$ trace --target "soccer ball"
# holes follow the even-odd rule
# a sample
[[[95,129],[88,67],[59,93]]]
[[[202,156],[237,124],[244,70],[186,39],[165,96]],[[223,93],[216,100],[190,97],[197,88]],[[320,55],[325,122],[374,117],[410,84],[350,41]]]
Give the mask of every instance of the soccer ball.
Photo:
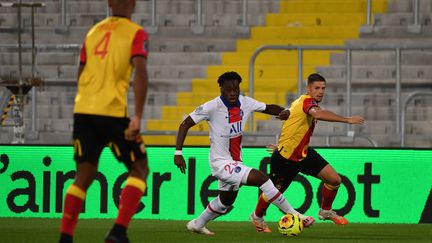
[[[278,229],[281,234],[287,236],[296,236],[301,234],[303,230],[303,223],[301,219],[299,218],[297,214],[287,214],[283,216],[282,216],[278,223]]]

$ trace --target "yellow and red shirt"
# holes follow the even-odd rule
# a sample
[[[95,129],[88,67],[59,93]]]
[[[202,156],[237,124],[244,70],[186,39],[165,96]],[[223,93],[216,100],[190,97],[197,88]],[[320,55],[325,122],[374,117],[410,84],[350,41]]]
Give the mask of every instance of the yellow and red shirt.
[[[292,102],[290,109],[290,115],[288,119],[284,121],[281,129],[281,133],[278,144],[278,149],[284,158],[294,161],[302,161],[307,155],[310,139],[314,129],[316,121],[308,112],[313,107],[318,107],[317,103],[310,95],[301,95],[299,98]]]
[[[131,59],[136,56],[142,56],[147,57],[148,52],[145,46],[148,39],[148,35],[143,28],[127,18],[113,16],[105,19],[95,25],[88,33],[81,49],[80,62],[84,67],[78,82],[78,90],[75,99],[74,113],[109,116],[116,117],[127,117],[127,93],[133,67]]]

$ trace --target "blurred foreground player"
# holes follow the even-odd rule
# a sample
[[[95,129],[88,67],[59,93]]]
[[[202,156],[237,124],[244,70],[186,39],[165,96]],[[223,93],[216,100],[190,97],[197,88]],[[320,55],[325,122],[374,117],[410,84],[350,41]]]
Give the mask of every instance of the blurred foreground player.
[[[76,175],[73,184],[67,189],[61,226],[60,242],[72,242],[72,237],[78,220],[78,216],[83,206],[87,190],[96,177],[98,170],[99,157],[104,147],[109,146],[116,158],[126,166],[129,174],[121,194],[118,215],[114,225],[105,238],[105,242],[129,242],[126,231],[146,188],[146,179],[148,172],[147,156],[143,142],[140,136],[140,123],[144,108],[148,82],[146,66],[147,51],[145,45],[148,39],[148,34],[141,27],[130,20],[136,1],[132,0],[107,0],[113,15],[94,25],[87,34],[81,50],[77,95],[75,99],[73,136],[74,142],[74,158],[76,162]],[[129,120],[127,112],[127,93],[133,68],[135,70],[134,81],[135,114]]]
[[[309,142],[313,132],[315,125],[318,120],[333,122],[340,122],[352,124],[363,124],[364,118],[359,116],[347,117],[342,117],[330,111],[322,109],[317,104],[322,101],[325,93],[326,81],[321,75],[315,73],[308,76],[307,94],[301,96],[291,104],[289,118],[283,122],[279,142],[272,155],[270,163],[270,178],[278,189],[283,193],[288,187],[296,175],[300,172],[307,175],[313,176],[323,181],[324,185],[322,189],[322,198],[321,207],[317,217],[323,220],[331,220],[336,224],[343,225],[349,222],[342,216],[337,215],[331,208],[341,182],[341,178],[331,165],[313,149],[309,147]],[[263,217],[270,204],[268,198],[265,194],[261,194],[256,209],[251,216],[252,221],[264,222]]]

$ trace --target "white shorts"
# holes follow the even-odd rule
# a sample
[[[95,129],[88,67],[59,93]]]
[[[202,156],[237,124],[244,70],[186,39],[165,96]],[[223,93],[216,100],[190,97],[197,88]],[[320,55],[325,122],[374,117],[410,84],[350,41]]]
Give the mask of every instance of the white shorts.
[[[229,160],[223,161],[210,162],[212,173],[212,175],[218,179],[218,189],[221,191],[237,191],[242,184],[246,184],[248,176],[252,168],[245,166],[242,162]]]

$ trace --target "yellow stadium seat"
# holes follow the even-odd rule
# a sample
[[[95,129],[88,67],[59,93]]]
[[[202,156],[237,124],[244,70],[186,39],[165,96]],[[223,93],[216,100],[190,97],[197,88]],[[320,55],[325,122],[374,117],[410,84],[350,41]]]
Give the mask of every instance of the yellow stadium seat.
[[[183,119],[199,105],[220,95],[217,79],[222,73],[229,71],[237,71],[242,77],[241,90],[242,94],[249,95],[249,65],[252,54],[260,47],[266,45],[297,45],[301,46],[316,45],[343,46],[348,39],[355,39],[359,37],[359,27],[366,22],[366,0],[280,0],[280,13],[271,13],[266,15],[266,26],[251,27],[251,39],[237,39],[235,52],[222,53],[222,64],[218,66],[208,66],[207,78],[192,79],[192,92],[177,92],[177,106],[163,106],[161,120],[147,120],[147,130],[176,131]],[[269,50],[261,53],[257,58],[254,67],[254,98],[263,102],[286,106],[286,94],[297,92],[298,64],[298,54],[296,50],[277,51]],[[325,50],[321,51],[303,50],[303,71],[302,76],[304,80],[311,73],[315,72],[316,68],[329,65],[331,55],[342,51]],[[146,140],[149,144],[168,145],[175,145],[175,136],[167,136],[162,139],[158,136],[146,136]],[[193,136],[186,139],[185,144],[192,145],[208,145],[208,138],[204,136]],[[384,13],[387,8],[387,0],[373,0],[372,9],[373,13]],[[264,114],[256,114],[254,128],[255,130],[257,120],[263,120],[272,119],[272,117]],[[190,130],[195,131],[208,131],[207,123],[202,123]]]

